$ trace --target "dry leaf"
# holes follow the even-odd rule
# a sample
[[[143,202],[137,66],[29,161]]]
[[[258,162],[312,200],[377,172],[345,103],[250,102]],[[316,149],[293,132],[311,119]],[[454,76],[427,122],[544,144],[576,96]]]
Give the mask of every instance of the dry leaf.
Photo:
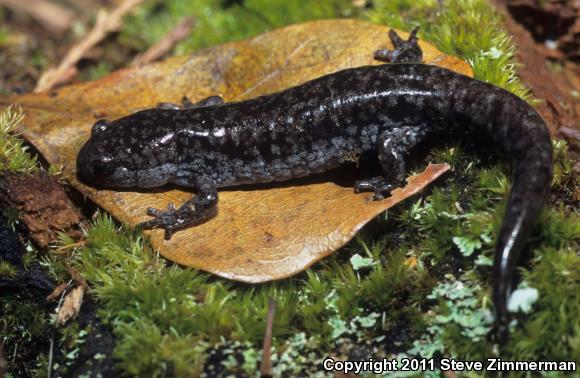
[[[64,325],[67,321],[76,317],[79,313],[83,298],[86,288],[83,286],[78,286],[70,291],[65,297],[63,301],[62,306],[58,309],[57,316],[57,325]]]
[[[380,63],[373,60],[373,51],[390,46],[387,35],[389,28],[358,20],[325,20],[290,26],[240,42],[230,43],[186,56],[172,58],[157,64],[121,70],[99,80],[66,87],[50,93],[40,93],[0,99],[0,103],[20,103],[26,112],[26,118],[20,131],[52,164],[63,165],[63,174],[71,184],[121,221],[131,226],[149,219],[145,212],[146,207],[165,208],[170,201],[178,205],[191,197],[192,193],[179,190],[165,190],[150,192],[130,192],[99,190],[81,184],[75,177],[75,160],[79,149],[89,136],[91,126],[99,117],[113,119],[143,108],[151,107],[160,102],[179,102],[184,94],[194,101],[219,93],[227,101],[246,99],[284,89],[342,69]],[[369,201],[369,194],[353,194],[352,181],[346,186],[337,185],[328,177],[253,188],[236,188],[220,191],[219,214],[207,223],[176,233],[170,241],[163,240],[163,230],[146,231],[152,244],[168,259],[229,278],[247,282],[260,282],[287,277],[304,269],[343,245],[368,221],[389,207],[418,191],[445,171],[447,166],[432,165],[424,174],[411,178],[408,189],[396,191],[393,197],[383,201]],[[426,43],[420,42],[426,62],[443,66],[471,76],[471,70],[467,64],[439,52]]]
[[[62,283],[56,287],[47,297],[45,301],[50,302],[57,300],[63,293],[68,287],[70,285],[67,283]]]

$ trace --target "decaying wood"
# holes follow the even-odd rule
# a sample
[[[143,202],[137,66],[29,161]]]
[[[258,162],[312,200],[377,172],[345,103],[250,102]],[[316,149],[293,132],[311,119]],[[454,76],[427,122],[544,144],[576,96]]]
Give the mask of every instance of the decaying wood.
[[[61,185],[57,182],[56,178],[43,171],[38,171],[28,174],[18,174],[6,173],[0,177],[0,203],[8,207],[18,209],[18,220],[26,225],[31,240],[40,248],[45,248],[58,239],[58,235],[61,231],[74,239],[79,239],[81,235],[80,225],[85,219],[72,203]]]

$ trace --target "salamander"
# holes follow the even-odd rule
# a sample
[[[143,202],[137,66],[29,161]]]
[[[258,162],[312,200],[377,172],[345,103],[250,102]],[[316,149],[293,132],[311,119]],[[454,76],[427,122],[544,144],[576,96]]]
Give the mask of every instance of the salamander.
[[[376,51],[375,58],[392,63],[342,70],[285,90],[245,101],[226,103],[216,95],[195,104],[186,103],[182,109],[168,106],[146,109],[113,121],[98,120],[92,128],[91,135],[78,154],[77,173],[80,179],[90,184],[114,188],[128,187],[151,188],[171,183],[194,189],[197,195],[176,209],[171,203],[165,211],[149,207],[147,214],[154,218],[141,224],[143,228],[164,228],[166,240],[176,231],[208,220],[216,213],[219,188],[294,179],[330,170],[363,153],[375,153],[382,168],[381,176],[354,182],[355,192],[372,192],[372,199],[381,200],[405,180],[405,157],[414,146],[435,134],[463,134],[473,138],[487,136],[513,159],[513,181],[495,251],[493,296],[497,323],[504,334],[509,320],[507,304],[520,254],[549,190],[552,174],[552,147],[548,129],[539,114],[522,99],[496,86],[436,66],[423,64],[415,29],[407,40],[402,40],[392,29],[389,35],[396,49]]]

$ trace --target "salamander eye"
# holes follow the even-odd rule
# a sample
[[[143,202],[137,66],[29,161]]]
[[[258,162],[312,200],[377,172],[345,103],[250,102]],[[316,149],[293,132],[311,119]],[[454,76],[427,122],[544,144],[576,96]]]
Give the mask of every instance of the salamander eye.
[[[107,127],[109,124],[109,122],[104,119],[102,119],[97,121],[96,121],[91,130],[91,135],[94,135],[100,132],[105,131]]]
[[[114,168],[111,159],[107,158],[105,158],[105,159],[93,161],[92,166],[93,170],[93,174],[98,177],[107,177],[111,175],[114,171]]]

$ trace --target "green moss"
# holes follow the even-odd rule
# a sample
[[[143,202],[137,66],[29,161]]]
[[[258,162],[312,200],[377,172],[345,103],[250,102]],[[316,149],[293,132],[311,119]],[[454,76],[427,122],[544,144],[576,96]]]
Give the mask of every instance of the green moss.
[[[3,27],[0,27],[0,47],[7,43],[9,35],[7,30]]]
[[[0,277],[9,278],[15,278],[18,273],[16,269],[13,265],[6,261],[0,261]]]
[[[568,214],[557,208],[547,208],[542,214],[540,220],[539,225],[536,229],[535,236],[531,236],[533,240],[541,241],[543,247],[550,247],[558,249],[564,249],[573,245],[580,241],[580,213],[576,213]]]
[[[24,117],[20,108],[15,106],[10,106],[0,110],[0,172],[7,170],[20,173],[28,173],[37,168],[37,158],[27,152],[27,148],[15,133],[15,130]]]
[[[469,360],[477,359],[482,360],[487,355],[480,350],[483,341],[492,328],[493,316],[489,308],[483,307],[481,301],[477,296],[483,289],[469,280],[465,282],[456,279],[452,275],[448,275],[445,280],[435,286],[428,298],[437,301],[437,305],[432,310],[434,314],[427,321],[428,327],[422,337],[414,342],[413,348],[408,353],[426,358],[431,358],[437,353],[444,354],[448,352],[456,353],[449,345],[455,345],[456,348],[461,350],[462,358]]]
[[[193,375],[197,372],[210,349],[215,347],[223,340],[244,341],[254,348],[260,346],[264,331],[269,298],[274,298],[277,304],[274,336],[278,347],[283,348],[287,339],[299,332],[312,336],[322,352],[332,350],[339,337],[350,335],[362,339],[372,336],[378,329],[388,330],[401,322],[401,318],[417,315],[417,309],[409,305],[409,299],[415,291],[428,292],[423,279],[426,271],[405,265],[406,254],[403,250],[389,251],[385,257],[385,243],[376,243],[369,248],[362,239],[353,243],[352,249],[365,249],[378,262],[367,272],[355,271],[350,264],[330,259],[320,271],[309,271],[304,277],[254,288],[236,286],[224,281],[211,282],[208,276],[193,270],[174,266],[168,266],[145,245],[137,234],[120,229],[106,216],[100,216],[86,232],[86,245],[74,249],[72,264],[92,285],[91,292],[103,303],[102,320],[110,323],[119,340],[115,354],[126,371],[136,375],[152,371],[162,374]],[[385,312],[394,305],[402,308],[397,311]],[[375,321],[382,315],[382,322]]]
[[[46,312],[43,305],[34,300],[18,294],[11,294],[3,292],[0,298],[0,337],[8,362],[8,372],[16,376],[27,376],[44,358],[47,351],[47,332],[50,332],[50,316]],[[17,356],[16,364],[12,365]]]
[[[99,78],[104,77],[111,73],[113,69],[112,65],[106,61],[99,61],[98,63],[81,72],[80,81],[87,81],[94,80]]]
[[[171,30],[183,16],[192,16],[196,22],[190,37],[181,42],[175,52],[184,53],[229,41],[238,40],[264,32],[280,26],[316,19],[350,16],[356,14],[356,8],[352,6],[352,2],[347,0],[335,0],[316,2],[305,0],[286,1],[282,0],[258,0],[232,1],[202,0],[194,2],[185,2],[180,0],[162,1],[149,1],[146,6],[139,8],[133,16],[129,17],[122,33],[122,42],[141,49],[154,43]]]
[[[575,194],[575,192],[580,185],[579,175],[573,171],[573,162],[568,152],[569,147],[565,140],[554,140],[553,143],[554,175],[552,184],[553,188],[559,188],[564,190],[564,195],[573,201]]]
[[[577,236],[574,242],[563,248],[545,247],[540,248],[536,251],[532,267],[524,272],[524,278],[528,285],[535,288],[539,291],[539,300],[534,305],[534,310],[517,331],[510,346],[510,353],[514,356],[523,359],[567,360],[580,361],[580,319],[578,315],[580,311],[580,292],[578,288],[580,281],[580,237]],[[570,222],[580,223],[580,216],[575,216]]]
[[[121,368],[128,374],[132,376],[144,376],[159,377],[163,376],[184,377],[199,376],[203,368],[204,352],[207,346],[201,339],[189,334],[182,334],[177,331],[163,332],[158,325],[145,318],[135,320],[132,324],[122,323],[115,327],[116,333],[121,336],[115,350],[115,357],[119,359]]]
[[[480,359],[493,353],[493,345],[483,339],[473,340],[471,327],[484,318],[478,315],[490,310],[489,291],[494,240],[504,212],[506,194],[510,183],[505,173],[506,167],[494,158],[481,159],[456,146],[435,150],[432,155],[453,164],[455,174],[448,177],[446,186],[436,188],[430,196],[401,211],[398,219],[408,227],[420,230],[424,238],[420,250],[434,264],[435,272],[453,272],[465,286],[477,289],[470,290],[469,311],[461,313],[461,305],[434,294],[455,291],[438,289],[445,281],[435,286],[431,299],[439,299],[436,305],[431,304],[429,311],[417,325],[417,334],[423,335],[408,353],[424,356],[439,352],[461,359]],[[577,297],[579,281],[576,271],[580,263],[580,214],[575,210],[564,206],[568,200],[565,189],[571,181],[569,168],[572,164],[561,145],[555,144],[555,171],[561,170],[554,180],[554,191],[558,196],[542,214],[529,242],[534,258],[532,266],[522,271],[527,284],[540,292],[540,298],[532,310],[533,315],[520,315],[518,325],[500,356],[505,359],[578,360],[578,307],[580,303]]]

